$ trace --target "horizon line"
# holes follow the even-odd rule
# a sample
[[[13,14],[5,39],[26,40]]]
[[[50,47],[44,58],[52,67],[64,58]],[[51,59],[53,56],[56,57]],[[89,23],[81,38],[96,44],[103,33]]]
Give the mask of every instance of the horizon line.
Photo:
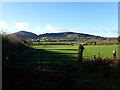
[[[110,37],[112,38],[116,38],[120,35],[116,36],[103,36],[97,35],[86,33],[74,32],[71,33],[75,33],[86,34],[96,36],[108,38]],[[37,35],[46,34],[47,34],[47,32],[45,33],[37,34],[33,32],[24,30],[22,30],[12,33],[8,33],[11,34],[12,34],[23,31],[26,32],[32,33]],[[66,32],[51,32],[53,33],[68,33]],[[48,32],[48,34],[52,33],[50,32]],[[68,32],[69,32],[69,31],[68,30]],[[70,30],[70,32],[71,32],[71,31]]]

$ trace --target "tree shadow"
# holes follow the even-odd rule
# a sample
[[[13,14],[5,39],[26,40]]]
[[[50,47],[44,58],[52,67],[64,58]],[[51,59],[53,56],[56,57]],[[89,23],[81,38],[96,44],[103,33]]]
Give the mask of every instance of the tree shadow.
[[[119,80],[120,70],[120,66],[119,62],[118,65],[113,67],[112,67],[108,65],[112,65],[107,61],[98,60],[92,61],[86,60],[80,63],[77,62],[77,57],[73,58],[70,57],[74,57],[70,54],[60,54],[59,52],[51,51],[41,49],[27,48],[29,49],[25,49],[20,55],[16,56],[16,60],[12,60],[15,61],[11,63],[7,68],[3,66],[3,88],[6,89],[17,88],[15,89],[22,88],[20,89],[27,88],[25,89],[31,88],[35,89],[42,88],[77,88],[75,87],[82,88],[90,87],[92,88],[105,87],[109,88],[110,87],[119,87]]]
[[[54,51],[53,53],[53,51],[49,51],[41,49],[35,49],[32,48],[25,50],[21,55],[20,57],[19,55],[19,59],[17,63],[24,68],[35,69],[35,68],[40,70],[45,69],[43,70],[48,69],[46,70],[53,68],[56,70],[59,72],[61,70],[57,70],[58,69],[62,68],[61,69],[65,68],[64,69],[63,71],[62,69],[63,73],[65,69],[67,70],[69,68],[75,67],[73,66],[76,65],[77,61],[77,57],[73,57],[68,54],[67,55],[63,53],[62,54]],[[25,59],[22,59],[23,58]],[[18,68],[18,65],[17,66]]]
[[[15,61],[14,59],[10,64],[6,66],[4,63],[3,68],[3,88],[7,89],[10,88],[39,88],[44,87],[42,88],[49,87],[47,88],[55,87],[53,88],[60,87],[66,87],[71,86],[73,81],[72,80],[70,75],[67,75],[68,72],[72,70],[75,66],[76,65],[76,61],[71,59],[69,55],[60,54],[56,54],[58,53],[56,52],[47,51],[42,49],[27,48],[19,55],[14,57]]]

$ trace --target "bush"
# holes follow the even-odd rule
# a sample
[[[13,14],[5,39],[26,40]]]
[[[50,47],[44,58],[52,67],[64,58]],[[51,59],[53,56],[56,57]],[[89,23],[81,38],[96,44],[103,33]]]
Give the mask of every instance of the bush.
[[[7,35],[2,35],[2,58],[4,63],[9,62],[10,62],[14,61],[16,56],[20,54],[20,53],[23,49],[28,47],[27,41],[24,39],[18,38],[13,36]]]
[[[117,59],[107,58],[102,58],[104,59],[101,58],[99,59],[98,59],[90,61],[86,61],[82,64],[85,64],[83,65],[84,67],[84,71],[88,73],[96,73],[96,76],[100,76],[98,77],[101,78],[113,79],[114,76],[114,79],[118,79],[120,75],[120,60],[116,58]]]

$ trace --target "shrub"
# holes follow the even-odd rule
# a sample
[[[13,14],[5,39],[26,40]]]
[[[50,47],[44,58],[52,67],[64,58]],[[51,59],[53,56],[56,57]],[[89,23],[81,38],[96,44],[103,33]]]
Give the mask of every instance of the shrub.
[[[2,56],[3,62],[7,63],[6,62],[6,61],[9,62],[11,62],[15,60],[16,56],[20,54],[20,53],[23,49],[28,47],[27,42],[24,38],[24,41],[23,39],[8,35],[2,35]]]
[[[85,64],[83,65],[84,67],[84,71],[88,73],[96,73],[96,76],[98,76],[98,78],[102,78],[113,79],[118,79],[120,75],[120,60],[118,58],[114,59],[110,58],[102,58],[104,59],[100,58],[95,60],[90,61],[86,61],[82,64]]]

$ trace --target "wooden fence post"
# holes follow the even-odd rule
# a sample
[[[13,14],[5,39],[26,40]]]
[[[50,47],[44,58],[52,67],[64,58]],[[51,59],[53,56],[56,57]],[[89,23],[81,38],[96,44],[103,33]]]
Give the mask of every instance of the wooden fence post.
[[[78,62],[81,62],[83,59],[83,52],[84,48],[83,45],[80,44],[78,50]]]
[[[98,53],[98,57],[100,60],[100,53]]]
[[[113,58],[116,58],[116,51],[114,49],[113,54]]]
[[[93,60],[96,60],[96,56],[94,54],[93,56]]]

